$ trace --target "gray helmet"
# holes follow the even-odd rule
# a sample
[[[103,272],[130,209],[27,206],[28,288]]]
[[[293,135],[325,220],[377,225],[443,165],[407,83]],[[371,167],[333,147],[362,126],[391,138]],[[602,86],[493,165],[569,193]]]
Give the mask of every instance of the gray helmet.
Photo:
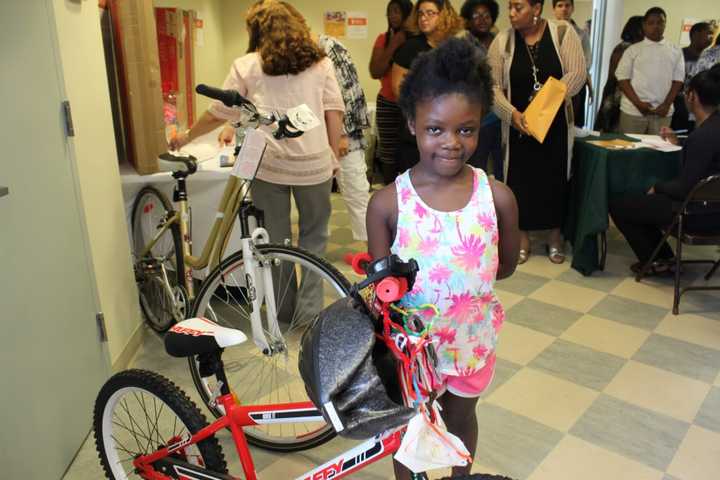
[[[394,358],[383,342],[377,342],[372,320],[356,301],[349,297],[337,301],[322,311],[303,334],[299,356],[299,370],[311,400],[321,410],[327,422],[334,426],[339,435],[357,439],[368,438],[394,428],[407,424],[414,414],[414,410],[403,405],[400,397]],[[394,401],[388,394],[388,390],[393,393]]]

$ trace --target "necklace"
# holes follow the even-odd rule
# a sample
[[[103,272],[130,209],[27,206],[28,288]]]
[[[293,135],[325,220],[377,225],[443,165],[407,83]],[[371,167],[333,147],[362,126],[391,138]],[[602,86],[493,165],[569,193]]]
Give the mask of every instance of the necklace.
[[[532,67],[533,85],[532,84],[533,92],[529,97],[529,101],[532,101],[533,98],[542,87],[542,84],[539,82],[537,74],[540,72],[537,66],[537,56],[539,52],[539,47],[542,37],[538,41],[531,46],[523,39]]]

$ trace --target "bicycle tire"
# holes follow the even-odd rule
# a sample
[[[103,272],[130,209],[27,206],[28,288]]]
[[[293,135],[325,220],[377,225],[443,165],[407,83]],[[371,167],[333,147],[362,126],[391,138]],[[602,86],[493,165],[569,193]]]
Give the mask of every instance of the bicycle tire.
[[[153,186],[144,186],[135,198],[131,214],[135,276],[138,287],[140,305],[147,322],[154,331],[165,332],[176,320],[174,313],[176,302],[181,301],[187,308],[187,296],[183,288],[184,263],[179,225],[173,224],[158,241],[147,258],[139,258],[139,254],[150,241],[162,218],[172,211],[172,205],[165,195]],[[162,264],[168,269],[175,272],[175,276],[169,276],[170,286],[174,295],[169,295],[164,286],[165,281],[156,269],[156,264]]]
[[[193,434],[209,424],[196,405],[174,383],[157,373],[134,369],[120,372],[110,378],[100,390],[94,406],[93,425],[96,447],[107,478],[114,480],[127,480],[140,477],[134,470],[132,460],[139,454],[147,454],[182,438],[183,433]],[[184,456],[187,461],[219,473],[227,473],[227,465],[217,437],[213,436],[173,454]],[[121,456],[129,456],[124,461]],[[136,411],[138,416],[132,416]]]
[[[319,310],[338,299],[349,295],[351,284],[332,264],[298,247],[268,244],[255,247],[262,256],[272,259],[274,280],[276,299],[286,350],[286,354],[267,356],[253,343],[248,311],[242,307],[249,302],[243,289],[229,285],[237,280],[235,272],[239,275],[244,261],[242,252],[237,252],[226,259],[208,275],[194,303],[191,317],[204,316],[222,325],[243,330],[250,340],[242,344],[225,350],[224,361],[230,386],[244,405],[309,401],[308,397],[297,367],[297,353],[303,328]],[[284,428],[291,431],[289,435],[283,435],[283,425],[258,426],[244,428],[250,444],[270,450],[289,452],[310,448],[329,441],[336,432],[324,421],[312,424],[285,424]],[[203,379],[200,375],[196,358],[190,356],[189,363],[192,378],[202,399],[215,416],[223,415],[222,407],[211,405],[210,394],[214,388],[214,378]],[[309,286],[315,282],[313,273],[329,285],[322,290],[322,303],[316,287]],[[288,313],[287,305],[292,303],[292,314]],[[300,302],[293,301],[292,296],[296,299],[302,297]]]

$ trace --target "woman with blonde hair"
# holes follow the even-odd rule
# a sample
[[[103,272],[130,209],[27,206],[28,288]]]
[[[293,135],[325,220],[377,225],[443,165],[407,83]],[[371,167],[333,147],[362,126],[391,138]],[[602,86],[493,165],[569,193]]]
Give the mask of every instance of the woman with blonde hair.
[[[236,90],[263,111],[275,111],[283,114],[289,108],[305,103],[320,120],[322,126],[311,130],[296,138],[275,140],[269,127],[260,127],[266,135],[267,148],[255,179],[250,186],[254,204],[265,212],[265,226],[272,240],[279,243],[291,238],[290,195],[294,198],[299,214],[299,246],[321,256],[325,253],[328,236],[328,223],[331,212],[330,196],[333,172],[338,168],[339,147],[342,130],[344,104],[332,64],[311,36],[310,31],[302,18],[298,18],[277,0],[267,0],[253,4],[248,12],[246,21],[249,38],[248,53],[233,62],[222,88]],[[215,101],[191,128],[172,141],[170,147],[176,149],[229,121],[238,121],[238,111]],[[303,302],[309,299],[303,294]]]
[[[395,53],[391,70],[392,78],[392,88],[395,96],[399,97],[400,87],[413,62],[420,54],[438,46],[442,42],[462,31],[464,27],[464,22],[448,0],[419,0],[406,22],[406,31],[408,35],[412,35]],[[417,163],[420,159],[415,138],[408,129],[406,120],[404,118],[399,137],[398,156],[396,164],[397,170],[396,174],[400,174]]]

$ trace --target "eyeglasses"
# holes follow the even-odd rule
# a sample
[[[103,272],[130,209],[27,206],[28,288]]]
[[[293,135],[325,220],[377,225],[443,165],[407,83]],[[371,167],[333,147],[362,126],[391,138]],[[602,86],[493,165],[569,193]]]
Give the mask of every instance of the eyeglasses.
[[[422,17],[433,18],[439,14],[439,11],[431,10],[418,10],[418,17]]]
[[[481,19],[486,20],[490,20],[493,18],[492,17],[489,13],[485,12],[474,12],[472,15],[472,19],[475,20]]]

